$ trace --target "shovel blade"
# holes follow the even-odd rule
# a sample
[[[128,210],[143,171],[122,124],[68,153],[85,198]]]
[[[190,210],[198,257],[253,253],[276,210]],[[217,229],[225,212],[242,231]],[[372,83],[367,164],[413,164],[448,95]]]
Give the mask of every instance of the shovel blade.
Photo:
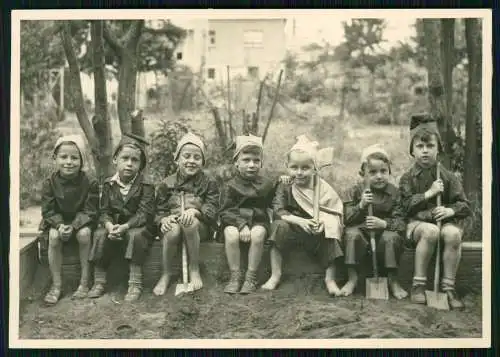
[[[188,284],[177,284],[176,287],[175,292],[175,296],[185,293],[193,292],[194,290],[192,284]]]
[[[425,291],[427,306],[435,308],[441,310],[447,310],[451,309],[449,307],[448,298],[446,294],[433,291]]]
[[[366,298],[370,299],[389,300],[388,282],[387,278],[383,278],[377,277],[379,278],[366,278]]]

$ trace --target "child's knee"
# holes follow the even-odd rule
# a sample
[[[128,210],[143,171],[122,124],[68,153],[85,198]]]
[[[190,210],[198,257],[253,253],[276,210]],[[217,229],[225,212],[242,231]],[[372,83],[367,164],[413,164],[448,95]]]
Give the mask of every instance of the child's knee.
[[[393,245],[398,243],[401,239],[400,235],[396,232],[390,231],[384,231],[381,236],[381,241],[385,244],[391,244]]]
[[[416,233],[420,239],[418,240],[422,240],[429,243],[436,243],[439,237],[440,233],[439,229],[436,224],[426,223],[421,223],[416,229],[415,235]]]
[[[266,229],[264,227],[260,226],[254,226],[251,231],[251,238],[252,242],[257,243],[264,243],[267,233]]]
[[[443,239],[445,245],[456,247],[457,247],[461,244],[462,236],[462,231],[457,227],[453,225],[449,224],[443,226],[441,231],[441,235]]]
[[[363,238],[363,235],[361,231],[358,227],[347,227],[344,232],[344,240],[347,242],[353,242]]]
[[[182,225],[182,230],[188,234],[199,231],[198,230],[200,225],[200,221],[196,218],[193,218],[192,224],[188,226],[186,225]]]
[[[61,243],[60,239],[60,235],[58,230],[54,229],[50,229],[49,234],[49,247],[57,247]]]
[[[179,225],[177,224],[172,224],[172,226],[171,230],[163,234],[163,240],[166,242],[176,242],[180,239],[181,235],[181,229]]]
[[[224,236],[226,243],[231,244],[239,243],[239,232],[237,228],[233,226],[229,226],[224,229]]]
[[[91,240],[92,233],[90,228],[88,227],[83,227],[76,233],[76,237],[79,243],[82,244],[90,244]]]

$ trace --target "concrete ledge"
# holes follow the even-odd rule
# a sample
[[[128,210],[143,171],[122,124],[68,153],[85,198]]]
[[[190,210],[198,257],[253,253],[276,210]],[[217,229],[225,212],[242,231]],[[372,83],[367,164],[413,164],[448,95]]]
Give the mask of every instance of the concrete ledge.
[[[457,289],[463,292],[480,292],[482,288],[482,242],[462,242],[462,258],[457,275]],[[200,249],[202,277],[208,281],[223,282],[227,280],[229,272],[223,243],[211,242],[203,242]],[[20,281],[21,297],[25,296],[37,271],[42,267],[38,260],[38,248],[35,239],[37,232],[22,231],[21,238],[33,240],[21,249],[20,256]],[[290,279],[303,276],[325,274],[316,263],[302,251],[292,251],[285,260],[283,269],[284,279]],[[77,244],[65,244],[63,250],[64,257],[63,268],[63,283],[73,288],[77,286],[80,274],[80,267]],[[161,244],[160,240],[155,240],[147,260],[144,266],[144,284],[146,288],[152,288],[159,278],[161,273]],[[401,283],[405,288],[410,288],[413,273],[414,249],[406,249],[401,259],[399,275]],[[110,269],[108,282],[111,286],[126,282],[128,271],[125,261],[117,261]],[[268,248],[267,245],[258,275],[259,280],[263,283],[270,273]],[[346,268],[342,266],[338,271],[338,279],[341,283],[346,280]],[[246,266],[247,256],[247,249],[242,244],[242,266]],[[430,263],[428,283],[432,289],[433,273],[433,262]],[[372,270],[368,260],[366,265],[361,267],[361,274],[364,275]],[[364,279],[362,278],[357,289],[364,291]],[[180,272],[180,260],[175,264]],[[36,285],[40,286],[41,282],[37,280]],[[49,279],[48,270],[45,278]],[[36,279],[40,279],[39,274]]]

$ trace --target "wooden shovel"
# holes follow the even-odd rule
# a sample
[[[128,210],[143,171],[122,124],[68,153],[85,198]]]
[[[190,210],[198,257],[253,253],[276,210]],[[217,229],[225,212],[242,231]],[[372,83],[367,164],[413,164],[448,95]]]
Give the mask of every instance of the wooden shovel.
[[[434,291],[425,291],[427,306],[442,310],[449,310],[449,306],[447,294],[439,292],[440,272],[440,256],[441,258],[440,243],[441,221],[438,221],[437,224],[439,232],[439,236],[437,242],[436,253],[436,257],[434,279]],[[441,194],[437,194],[437,207],[441,206]],[[437,166],[437,179],[440,179],[440,165],[438,161]]]
[[[388,282],[387,278],[378,276],[377,254],[376,250],[375,233],[373,230],[370,230],[370,242],[372,254],[373,276],[372,278],[366,278],[366,298],[370,299],[389,300]],[[373,217],[373,208],[372,204],[369,204],[368,209],[368,215]]]
[[[188,261],[186,244],[184,236],[182,238],[182,264],[183,284],[176,284],[175,296],[185,293],[191,292],[194,290],[192,285],[189,281],[188,270]],[[180,192],[181,196],[180,195],[181,203],[181,214],[184,213],[185,208],[184,199],[184,192]]]

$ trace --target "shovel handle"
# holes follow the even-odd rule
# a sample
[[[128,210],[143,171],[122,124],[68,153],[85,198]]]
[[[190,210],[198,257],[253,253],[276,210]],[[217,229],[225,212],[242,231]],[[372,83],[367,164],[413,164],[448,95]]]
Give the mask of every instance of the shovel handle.
[[[188,274],[187,250],[185,241],[186,240],[182,239],[182,265],[183,283],[187,285],[189,281]],[[182,191],[180,192],[180,196],[181,214],[183,214],[184,213],[185,207],[184,192]]]
[[[319,222],[319,208],[320,188],[320,179],[318,171],[314,176],[314,187],[313,208],[313,217],[316,222]]]
[[[434,277],[434,292],[437,293],[439,292],[440,268],[440,241],[441,239],[440,235],[442,222],[438,220],[437,224],[439,235],[437,240],[436,251],[436,257]],[[438,161],[437,165],[436,172],[437,179],[440,179],[440,165]],[[441,206],[441,194],[440,192],[437,196],[436,201],[437,206]]]
[[[374,278],[378,278],[378,270],[376,252],[375,232],[371,229],[369,233],[370,235],[370,242],[372,253],[372,262],[374,274]],[[373,208],[372,204],[368,204],[368,215],[371,216],[373,215]]]

